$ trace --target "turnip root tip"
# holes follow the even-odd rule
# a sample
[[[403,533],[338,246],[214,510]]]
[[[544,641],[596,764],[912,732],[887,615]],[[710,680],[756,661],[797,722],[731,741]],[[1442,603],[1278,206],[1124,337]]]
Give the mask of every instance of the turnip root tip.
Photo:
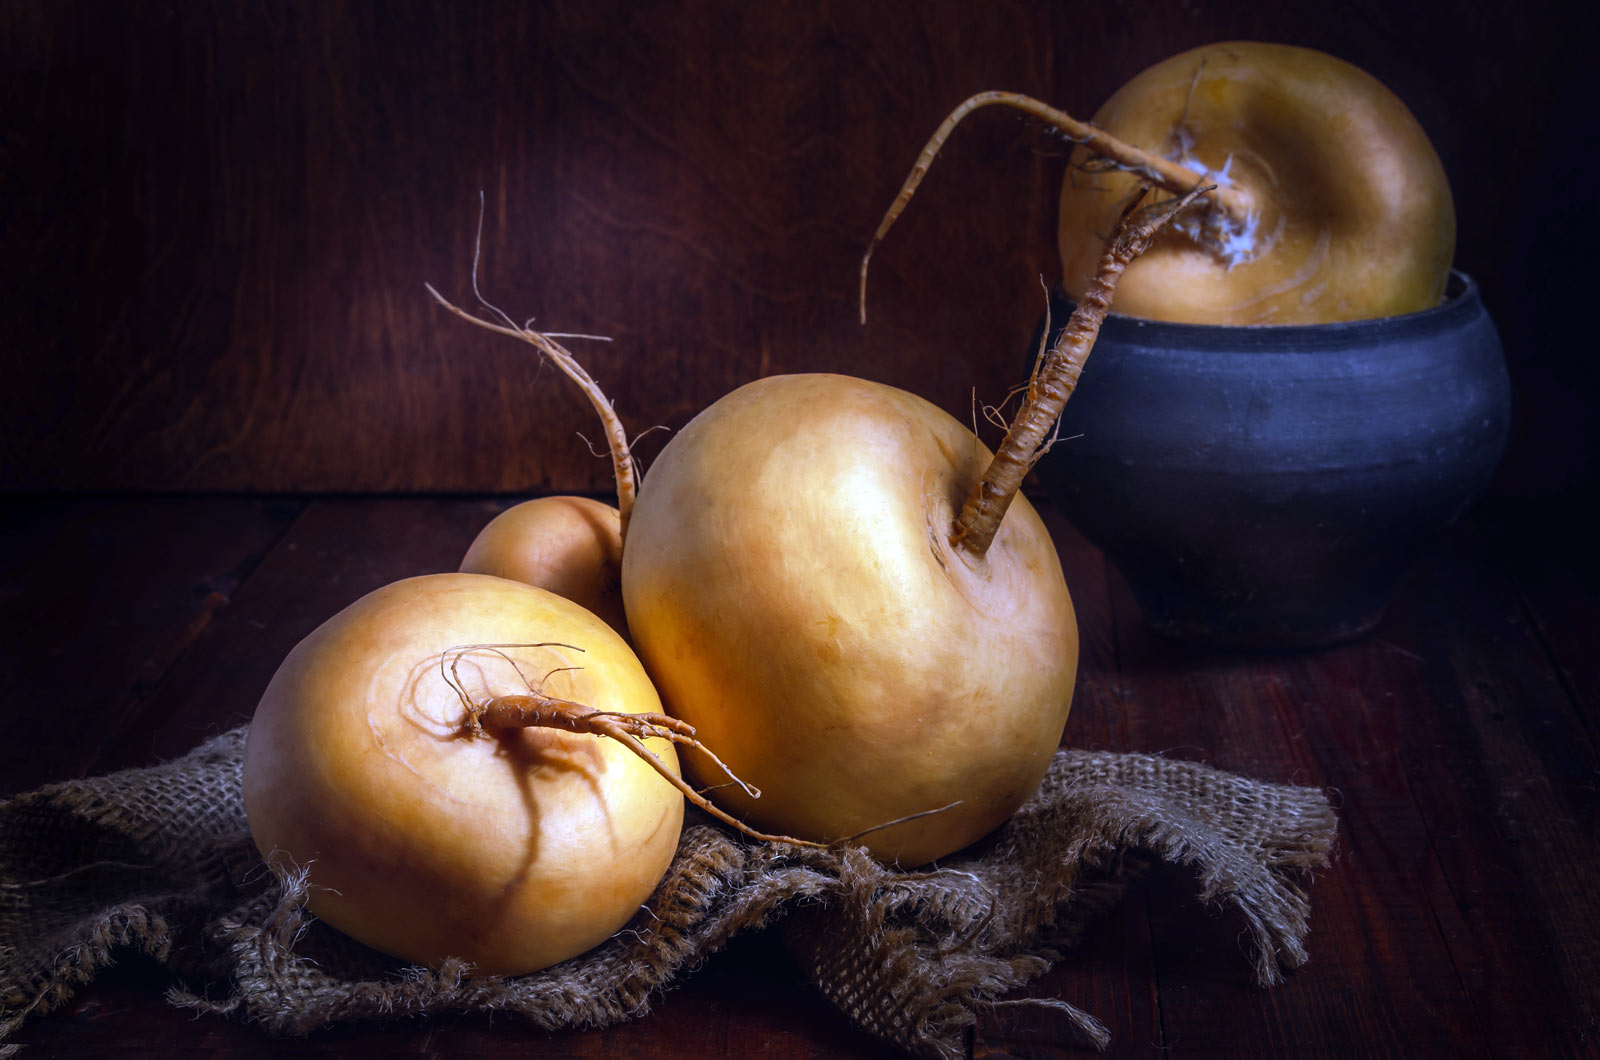
[[[1206,174],[1123,141],[1090,124],[1026,95],[1005,91],[987,91],[976,94],[959,104],[943,121],[930,138],[879,225],[863,255],[860,267],[858,304],[861,323],[866,324],[866,299],[868,268],[873,253],[912,198],[934,160],[957,125],[969,115],[984,107],[998,105],[1019,110],[1046,123],[1067,139],[1080,144],[1098,157],[1098,168],[1125,170],[1176,196],[1186,196],[1207,181]],[[1254,211],[1251,203],[1239,188],[1210,186],[1217,193],[1213,218],[1203,227],[1204,234],[1215,230],[1220,241],[1250,226]]]

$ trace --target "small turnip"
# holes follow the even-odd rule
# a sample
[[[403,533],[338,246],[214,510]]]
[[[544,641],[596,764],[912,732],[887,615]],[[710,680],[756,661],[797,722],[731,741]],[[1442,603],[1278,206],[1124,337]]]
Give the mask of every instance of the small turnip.
[[[547,496],[521,502],[498,514],[477,534],[460,563],[460,571],[504,577],[546,589],[575,602],[597,615],[623,635],[627,635],[620,585],[622,543],[620,510],[595,499],[578,496]]]

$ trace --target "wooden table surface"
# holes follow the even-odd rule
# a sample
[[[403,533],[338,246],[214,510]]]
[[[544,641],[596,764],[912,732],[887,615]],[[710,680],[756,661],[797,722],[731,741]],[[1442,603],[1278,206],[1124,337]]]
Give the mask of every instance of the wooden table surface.
[[[1145,631],[1125,585],[1099,554],[1047,508],[1077,604],[1083,637],[1080,683],[1066,739],[1078,747],[1161,752],[1261,778],[1325,786],[1342,817],[1337,861],[1312,882],[1311,962],[1273,990],[1251,987],[1237,923],[1201,908],[1186,873],[1161,869],[1139,884],[1032,993],[1071,1000],[1108,1023],[1114,1056],[1277,1057],[1531,1057],[1600,1055],[1600,861],[1597,844],[1600,605],[1591,533],[1559,513],[1501,500],[1461,523],[1413,569],[1382,627],[1357,643],[1296,655],[1252,655],[1193,650]],[[0,608],[5,624],[0,794],[176,756],[209,735],[245,721],[280,658],[320,621],[367,590],[402,576],[452,568],[477,528],[507,502],[496,498],[215,496],[200,497],[10,496],[0,502]],[[619,1028],[549,1034],[506,1020],[451,1018],[386,1027],[336,1028],[293,1043],[274,1042],[254,1028],[167,1007],[159,968],[131,956],[61,1011],[29,1024],[16,1036],[27,1056],[348,1053],[577,1057],[874,1057],[886,1054],[809,989],[768,934],[739,939],[637,1021]],[[976,1057],[1089,1055],[1049,1013],[983,1019],[972,1046]]]

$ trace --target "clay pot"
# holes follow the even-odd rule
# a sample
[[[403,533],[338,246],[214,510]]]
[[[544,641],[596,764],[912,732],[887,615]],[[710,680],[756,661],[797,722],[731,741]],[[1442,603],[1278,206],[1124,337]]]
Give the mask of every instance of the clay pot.
[[[1499,337],[1471,278],[1456,272],[1439,308],[1380,320],[1300,326],[1224,326],[1173,324],[1113,315],[1107,320],[1062,420],[1062,440],[1036,468],[1047,495],[1121,569],[1150,626],[1187,641],[1248,648],[1303,648],[1354,638],[1378,624],[1407,566],[1485,490],[1505,448],[1510,414],[1509,386]],[[1072,307],[1059,293],[1052,302],[1051,321],[1062,327]]]

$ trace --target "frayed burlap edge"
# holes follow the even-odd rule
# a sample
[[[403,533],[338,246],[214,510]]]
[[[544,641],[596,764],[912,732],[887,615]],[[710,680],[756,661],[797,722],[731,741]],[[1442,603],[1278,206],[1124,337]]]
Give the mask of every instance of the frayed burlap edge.
[[[302,1035],[331,1024],[458,1012],[509,1012],[547,1029],[609,1025],[645,1014],[657,996],[737,935],[787,917],[785,942],[821,992],[862,1029],[915,1056],[955,1059],[979,1013],[1046,971],[1096,915],[1118,899],[1145,857],[1193,868],[1203,902],[1234,909],[1246,923],[1255,978],[1265,985],[1306,960],[1309,902],[1301,882],[1329,860],[1337,825],[1322,791],[1254,782],[1200,765],[1144,755],[1060,751],[1038,793],[990,841],[944,864],[918,873],[886,869],[858,851],[817,851],[743,841],[708,823],[687,827],[668,875],[633,923],[599,948],[544,972],[512,978],[475,976],[458,961],[433,970],[405,966],[343,937],[304,912],[305,876],[268,873],[250,842],[239,790],[242,728],[163,766],[52,786],[0,804],[0,1043],[25,1021],[66,1003],[125,947],[149,954],[179,978],[168,999],[191,1009],[258,1023],[274,1035]],[[1109,1036],[1101,1023],[1063,1000],[1037,1000],[1064,1012],[1089,1043],[1103,1047]]]
[[[1300,883],[1306,873],[1328,865],[1336,832],[1336,820],[1325,794],[1316,789],[1266,784],[1156,755],[1059,752],[1040,790],[989,842],[934,872],[892,875],[881,881],[840,880],[846,895],[824,914],[804,912],[786,930],[787,944],[822,992],[862,1028],[917,1055],[952,1060],[961,1055],[965,1033],[983,1009],[1010,1003],[996,1000],[1046,971],[1080,937],[1090,920],[1118,900],[1149,857],[1194,869],[1202,902],[1236,911],[1245,921],[1256,982],[1268,986],[1305,961],[1310,902]],[[1027,1001],[1060,1010],[1089,1044],[1104,1048],[1110,1034],[1093,1016],[1058,998]]]

